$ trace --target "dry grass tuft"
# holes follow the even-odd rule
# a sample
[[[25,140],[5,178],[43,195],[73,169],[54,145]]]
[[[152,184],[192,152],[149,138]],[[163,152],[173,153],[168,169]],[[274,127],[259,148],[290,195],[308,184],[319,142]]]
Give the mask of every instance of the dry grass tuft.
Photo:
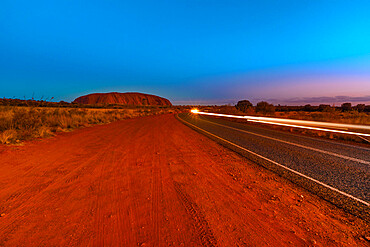
[[[53,132],[52,132],[50,127],[42,126],[41,127],[37,129],[35,133],[35,137],[43,138],[52,136],[54,135]]]
[[[0,133],[0,143],[3,144],[7,144],[16,142],[17,138],[17,131],[13,129],[8,129],[10,130],[6,130]]]

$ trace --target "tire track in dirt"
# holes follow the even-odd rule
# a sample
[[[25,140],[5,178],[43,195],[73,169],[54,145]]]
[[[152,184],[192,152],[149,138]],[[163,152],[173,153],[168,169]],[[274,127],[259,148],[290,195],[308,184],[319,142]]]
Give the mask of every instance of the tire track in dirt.
[[[129,207],[130,229],[134,241],[128,244],[131,245],[144,246],[150,244],[153,240],[152,231],[153,227],[152,216],[152,205],[151,200],[153,200],[152,187],[153,174],[152,171],[152,162],[153,146],[146,141],[147,136],[145,134],[146,125],[136,126],[136,130],[127,142],[131,146],[131,150],[128,161],[124,165],[128,166],[127,175],[128,173],[128,201],[129,205],[125,205]],[[145,149],[144,153],[140,152]]]
[[[79,164],[74,165],[75,163],[69,164],[72,168],[61,176],[56,178],[46,178],[49,180],[41,183],[40,179],[44,179],[44,175],[38,177],[32,180],[28,187],[24,188],[18,192],[16,192],[16,197],[12,196],[5,200],[6,205],[12,204],[12,217],[9,223],[15,227],[22,224],[23,218],[27,217],[27,215],[33,214],[36,209],[29,206],[34,204],[37,202],[47,203],[55,199],[54,195],[60,192],[64,187],[73,186],[73,182],[80,178],[83,170],[84,175],[94,168],[94,161],[99,160],[99,157],[104,157],[104,153],[110,148],[103,149],[98,152]],[[11,229],[7,227],[5,228],[0,227],[0,231],[5,234],[11,234],[16,228]]]
[[[182,189],[180,184],[174,181],[174,187],[177,193],[177,195],[180,201],[181,201],[187,212],[191,217],[194,222],[194,227],[196,231],[199,235],[199,239],[203,246],[214,247],[212,246],[217,246],[217,242],[210,227],[208,223],[197,204],[193,202],[193,201],[187,193],[183,190]]]
[[[82,161],[77,159],[80,157],[73,157],[65,160],[66,154],[62,152],[56,152],[51,161],[50,160],[49,149],[48,151],[44,150],[40,151],[40,156],[28,169],[17,169],[22,167],[22,161],[17,161],[20,160],[21,155],[13,156],[17,152],[24,153],[23,147],[18,147],[8,152],[15,158],[9,163],[9,168],[16,168],[17,173],[17,177],[13,177],[18,181],[22,181],[22,188],[17,190],[9,195],[5,201],[8,202],[14,199],[18,202],[21,208],[25,203],[37,194],[42,193],[46,188],[53,187],[53,184],[59,184],[64,181],[68,184],[74,181],[80,177],[80,175],[90,171],[92,167],[91,162],[98,159],[96,158],[107,150],[105,148],[93,153],[86,159]],[[41,173],[34,172],[41,169],[46,162],[49,166]],[[80,140],[82,143],[87,139],[91,139],[91,137],[87,138],[85,136]],[[31,147],[32,147],[38,144],[31,143]],[[12,179],[12,177],[8,175],[7,179]],[[40,185],[40,180],[43,180],[41,187]],[[15,208],[18,206],[13,204],[12,207]],[[48,143],[49,140],[42,140]],[[10,185],[16,187],[12,184]]]
[[[106,170],[106,166],[108,157],[111,157],[108,155],[113,155],[114,151],[109,151],[111,152],[107,152],[103,159],[101,163],[101,169],[99,177],[100,182],[98,186],[96,198],[96,214],[95,221],[94,225],[97,227],[96,231],[96,235],[97,237],[94,245],[97,246],[104,246],[105,242],[104,243],[105,237],[105,223],[104,214],[105,210],[104,210],[102,202],[103,202],[102,195],[104,191],[103,188],[103,184],[102,182],[105,170]]]
[[[99,173],[98,182],[95,194],[96,198],[91,208],[96,211],[95,214],[94,225],[96,226],[95,233],[96,238],[91,238],[89,245],[96,246],[101,246],[110,245],[115,242],[124,243],[130,243],[134,242],[131,236],[133,236],[131,228],[127,223],[133,222],[122,219],[122,215],[120,211],[121,207],[122,199],[118,190],[119,187],[128,188],[128,186],[122,186],[119,182],[121,178],[118,175],[120,170],[128,168],[126,167],[119,166],[120,162],[118,161],[126,155],[126,151],[121,149],[122,142],[121,138],[128,129],[119,129],[114,137],[108,145],[104,149],[104,155],[101,160],[100,164],[101,168]],[[113,174],[108,184],[107,182],[107,177],[109,174]],[[106,205],[104,201],[110,201],[113,203]],[[112,223],[115,227],[112,227]],[[108,194],[107,192],[112,192]]]
[[[237,237],[235,241],[252,243],[268,245],[271,240],[282,245],[287,244],[279,237],[282,231],[270,227],[270,219],[259,221],[253,219],[261,217],[262,211],[259,211],[263,205],[259,201],[256,206],[256,200],[245,196],[245,190],[236,182],[235,177],[231,177],[213,160],[218,159],[218,153],[213,151],[209,153],[202,153],[204,163],[199,163],[197,153],[202,152],[203,144],[190,141],[186,140],[185,136],[177,136],[170,140],[172,145],[171,156],[171,160],[181,167],[175,171],[174,175],[177,181],[183,181],[181,178],[192,176],[193,178],[179,183],[183,185],[183,190],[187,190],[192,196],[196,195],[198,199],[202,194],[204,198],[202,201],[208,200],[208,204],[202,204],[202,209],[206,208],[208,210],[205,216],[209,216],[209,209],[212,209],[216,213],[223,211],[227,216],[222,223],[228,226],[228,222],[238,222],[238,226],[233,231],[234,233],[238,232]],[[213,236],[218,237],[219,245],[230,245],[232,238],[220,238],[216,228]],[[291,238],[297,244],[302,244],[302,240]],[[220,209],[219,204],[227,205],[227,207]],[[210,221],[209,224],[215,227],[214,222]],[[232,213],[237,211],[238,214]],[[241,222],[240,218],[244,218]]]
[[[128,186],[126,177],[121,175],[127,172],[127,167],[123,166],[119,166],[119,162],[116,172],[114,173],[114,177],[115,183],[113,183],[113,191],[115,215],[116,234],[117,241],[123,245],[126,246],[134,242],[133,236],[130,225],[131,223],[128,216],[127,212],[126,207],[122,206],[122,205],[125,200],[126,194],[128,190]],[[127,158],[127,153],[122,150],[122,154],[117,157],[118,160]]]
[[[220,198],[219,202],[227,203],[228,207],[222,210],[232,212],[238,212],[238,214],[228,214],[228,221],[238,222],[238,231],[240,231],[238,239],[241,243],[243,239],[247,239],[252,243],[255,234],[259,236],[259,243],[269,244],[263,236],[267,234],[277,242],[281,243],[276,232],[270,231],[270,227],[268,222],[258,221],[254,221],[254,218],[259,218],[255,211],[249,211],[245,210],[250,204],[251,208],[255,207],[251,201],[241,195],[239,191],[244,190],[241,188],[235,189],[236,186],[235,181],[227,176],[224,171],[219,168],[212,160],[208,160],[207,165],[205,166],[197,164],[194,155],[201,147],[197,148],[196,146],[190,145],[184,149],[184,146],[172,145],[178,154],[176,160],[180,162],[182,168],[176,172],[176,177],[186,177],[188,173],[192,176],[196,176],[196,181],[184,181],[187,185],[186,187],[191,190],[193,195],[201,190],[202,190],[201,194],[206,193],[206,197],[212,205],[211,207],[217,212],[218,205],[213,200]],[[226,244],[224,237],[219,241],[220,246]],[[231,243],[231,239],[227,239],[227,243]],[[240,217],[244,219],[244,221],[240,221]],[[182,191],[186,190],[183,185]],[[243,231],[243,229],[248,229],[248,231]]]
[[[161,176],[159,168],[157,163],[160,163],[155,161],[154,160],[152,175],[152,196],[153,194],[152,203],[152,208],[151,210],[153,227],[154,235],[153,239],[155,243],[159,244],[160,242],[160,218],[159,211],[160,213],[160,208],[159,203],[160,205],[161,187],[160,178]]]

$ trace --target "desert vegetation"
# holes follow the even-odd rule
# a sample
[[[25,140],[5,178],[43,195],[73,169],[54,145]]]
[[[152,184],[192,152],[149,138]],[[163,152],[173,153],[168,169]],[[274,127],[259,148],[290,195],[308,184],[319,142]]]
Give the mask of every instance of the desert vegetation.
[[[255,107],[249,100],[243,100],[238,102],[235,106],[230,105],[214,106],[199,106],[199,110],[219,113],[237,115],[266,116],[282,118],[317,121],[342,123],[366,125],[370,125],[370,105],[359,104],[353,107],[350,103],[343,103],[341,106],[335,107],[323,104],[316,106],[307,105],[301,106],[275,106],[267,102],[261,101]],[[264,127],[299,133],[304,135],[321,137],[329,139],[334,139],[360,143],[364,143],[369,144],[369,141],[359,137],[342,134],[336,134],[325,132],[310,130],[306,130],[295,128],[279,126],[274,126],[264,125]],[[229,119],[230,121],[241,122],[246,122],[246,120],[238,119]]]
[[[319,121],[330,122],[334,122],[354,124],[370,125],[370,105],[360,104],[355,105],[357,106],[352,106],[351,103],[344,103],[340,106],[335,107],[329,105],[321,104],[318,106],[304,105],[306,106],[276,106],[276,112],[275,116],[279,117],[297,119]]]
[[[132,118],[142,116],[176,112],[176,108],[166,107],[136,107],[120,109],[80,108],[57,107],[13,106],[3,106],[0,106],[0,143],[7,144],[21,143],[21,141],[51,136],[58,132],[70,131],[77,128],[85,127],[97,124],[104,124],[123,119]]]
[[[230,105],[214,106],[200,106],[199,109],[214,112],[227,114],[261,116],[267,116],[285,118],[316,121],[331,122],[355,124],[370,125],[370,105],[360,104],[353,106],[349,103],[344,103],[340,106],[334,107],[329,105],[323,104],[316,106],[307,105],[301,106],[286,106],[276,105],[276,106],[264,101],[259,102],[254,106],[249,100],[243,100],[238,102],[235,106]]]

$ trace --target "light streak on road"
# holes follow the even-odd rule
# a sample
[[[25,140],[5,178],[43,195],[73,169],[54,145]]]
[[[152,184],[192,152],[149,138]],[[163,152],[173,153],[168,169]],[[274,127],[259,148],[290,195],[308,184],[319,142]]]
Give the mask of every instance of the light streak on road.
[[[321,131],[336,133],[354,135],[368,137],[370,137],[370,134],[355,132],[338,130],[315,127],[309,126],[312,125],[329,127],[344,128],[348,128],[363,129],[370,130],[370,126],[345,124],[333,123],[318,122],[310,121],[298,120],[288,119],[272,118],[266,117],[246,116],[242,116],[223,114],[214,113],[202,112],[197,109],[193,109],[190,111],[194,114],[207,115],[213,116],[233,118],[244,119],[251,122],[255,122],[276,125],[290,127],[307,129]],[[308,126],[300,125],[296,124],[304,124]]]

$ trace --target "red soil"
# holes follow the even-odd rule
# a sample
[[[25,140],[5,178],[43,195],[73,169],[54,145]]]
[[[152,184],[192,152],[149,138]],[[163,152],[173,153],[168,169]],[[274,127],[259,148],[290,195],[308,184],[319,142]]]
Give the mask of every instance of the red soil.
[[[178,122],[172,115],[165,115],[125,120],[106,125],[82,129],[59,135],[54,138],[31,142],[19,147],[0,147],[0,215],[0,246],[85,246],[89,245],[98,246],[108,245],[119,246],[234,246],[238,245],[259,246],[265,245],[280,246],[370,246],[366,239],[368,226],[364,221],[352,216],[272,173],[244,159]]]
[[[151,105],[170,106],[172,105],[169,100],[158,96],[140,93],[121,93],[113,92],[111,93],[96,93],[82,96],[74,100],[74,103],[87,104],[114,104],[135,105]]]

